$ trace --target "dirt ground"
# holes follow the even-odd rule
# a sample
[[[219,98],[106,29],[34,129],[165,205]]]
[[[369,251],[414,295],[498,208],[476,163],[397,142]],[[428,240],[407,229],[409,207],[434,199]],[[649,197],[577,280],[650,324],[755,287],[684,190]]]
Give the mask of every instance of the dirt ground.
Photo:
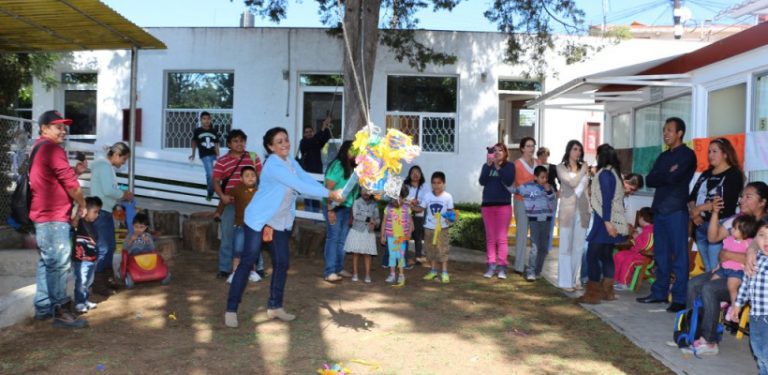
[[[222,325],[228,284],[215,278],[216,254],[184,253],[175,260],[172,283],[166,287],[154,282],[118,292],[86,315],[91,328],[71,331],[51,328],[50,322],[29,321],[0,331],[0,373],[210,374],[239,373],[272,374],[313,374],[326,362],[341,362],[355,374],[494,374],[664,374],[672,372],[600,320],[572,302],[543,280],[528,284],[516,275],[505,281],[482,279],[483,265],[452,263],[451,284],[422,281],[425,267],[407,271],[407,286],[397,289],[383,283],[387,273],[374,261],[373,284],[353,283],[347,279],[335,285],[321,280],[322,258],[293,257],[287,285],[285,308],[299,317],[291,323],[267,320],[265,313],[269,282],[250,283],[239,310],[240,327],[233,330]]]

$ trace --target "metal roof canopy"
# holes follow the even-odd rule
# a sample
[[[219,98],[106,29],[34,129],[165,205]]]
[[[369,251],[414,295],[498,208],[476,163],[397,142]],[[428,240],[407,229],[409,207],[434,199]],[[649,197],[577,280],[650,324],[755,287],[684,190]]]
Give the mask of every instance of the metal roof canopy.
[[[636,75],[650,68],[679,57],[681,55],[675,55],[666,58],[654,60],[580,77],[572,80],[527,103],[526,106],[530,108],[536,107],[553,108],[583,107],[587,106],[592,107],[602,105],[596,102],[632,102],[641,101],[640,92],[631,90],[613,91],[598,91],[604,87],[612,85],[623,85],[643,87],[648,86],[675,87],[691,87],[690,83],[684,81],[691,77],[687,74],[664,74]],[[572,103],[545,104],[557,98],[578,100]],[[592,100],[592,102],[585,102],[585,100]]]
[[[97,0],[0,0],[0,52],[62,52],[84,50],[113,49],[129,49],[135,47],[141,49],[165,49],[166,47],[160,40],[138,27],[110,8]]]
[[[165,44],[98,0],[0,0],[0,53],[68,52],[84,50],[115,49],[131,49],[130,98],[130,120],[129,143],[131,150],[135,149],[136,103],[136,78],[138,49],[166,49]],[[135,152],[131,152],[129,163],[129,190],[134,192],[135,168]]]

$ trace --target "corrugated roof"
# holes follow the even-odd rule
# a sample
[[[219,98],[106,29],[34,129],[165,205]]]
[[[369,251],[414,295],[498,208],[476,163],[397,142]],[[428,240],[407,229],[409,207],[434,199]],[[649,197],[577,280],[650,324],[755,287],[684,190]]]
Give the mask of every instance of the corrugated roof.
[[[165,49],[166,47],[161,41],[129,21],[118,13],[99,1],[95,0],[0,0],[0,52],[61,52],[81,50],[128,49],[134,47],[141,49]]]

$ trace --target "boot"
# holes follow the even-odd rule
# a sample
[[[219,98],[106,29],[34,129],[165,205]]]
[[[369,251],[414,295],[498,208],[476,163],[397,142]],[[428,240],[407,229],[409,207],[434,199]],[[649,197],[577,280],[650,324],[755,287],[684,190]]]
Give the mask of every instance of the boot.
[[[71,310],[72,306],[71,302],[67,302],[66,304],[62,305],[58,305],[54,307],[54,314],[52,326],[59,328],[71,328],[75,329],[80,328],[84,328],[88,326],[87,320],[77,317]]]
[[[600,284],[602,294],[601,297],[603,300],[610,301],[618,299],[616,298],[614,290],[614,278],[604,278],[601,282],[601,286]]]
[[[600,304],[600,302],[602,295],[600,283],[591,281],[587,281],[586,290],[584,294],[580,297],[575,300],[576,303],[591,304]]]

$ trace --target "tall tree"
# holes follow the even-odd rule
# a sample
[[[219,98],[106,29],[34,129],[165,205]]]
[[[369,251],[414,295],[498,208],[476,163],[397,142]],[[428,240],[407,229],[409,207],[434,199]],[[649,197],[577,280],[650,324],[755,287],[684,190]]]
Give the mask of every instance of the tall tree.
[[[418,25],[417,11],[431,7],[435,11],[452,11],[462,0],[314,0],[318,3],[321,21],[331,28],[331,32],[339,36],[345,30],[344,63],[345,130],[344,139],[353,139],[356,131],[365,125],[365,109],[370,93],[378,43],[388,46],[398,62],[405,62],[421,72],[430,64],[443,65],[456,63],[456,56],[435,50],[417,40],[414,31]],[[483,15],[490,21],[495,23],[499,31],[507,35],[505,63],[514,64],[526,62],[531,76],[543,76],[547,66],[545,58],[547,50],[555,49],[555,27],[560,26],[569,34],[580,32],[585,12],[576,7],[575,0],[493,0]],[[254,14],[279,22],[287,16],[288,0],[244,0]],[[569,63],[582,59],[590,48],[573,39],[566,39],[563,51]]]

